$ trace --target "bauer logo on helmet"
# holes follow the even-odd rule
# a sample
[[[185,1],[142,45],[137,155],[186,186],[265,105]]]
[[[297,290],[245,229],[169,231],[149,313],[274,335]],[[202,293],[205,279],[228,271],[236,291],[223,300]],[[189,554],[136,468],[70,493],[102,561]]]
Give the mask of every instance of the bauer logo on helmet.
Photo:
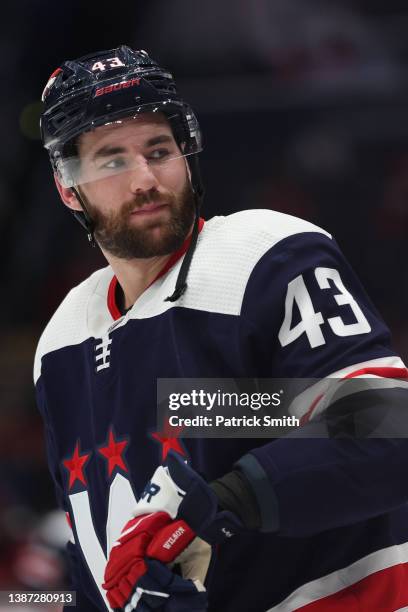
[[[133,79],[116,83],[97,89],[95,92],[94,98],[105,94],[135,86],[140,85],[140,78],[133,78]]]

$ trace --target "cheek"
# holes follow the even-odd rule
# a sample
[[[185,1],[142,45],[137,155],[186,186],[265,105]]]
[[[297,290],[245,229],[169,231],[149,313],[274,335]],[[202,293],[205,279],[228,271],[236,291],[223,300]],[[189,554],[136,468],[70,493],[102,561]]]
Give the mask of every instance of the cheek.
[[[116,182],[106,179],[104,180],[96,181],[92,183],[84,184],[82,190],[86,198],[93,207],[103,212],[108,212],[111,207],[113,201],[117,201],[119,193],[118,189],[118,185],[114,184]]]
[[[188,176],[186,160],[182,157],[169,162],[161,173],[159,180],[164,187],[176,193],[181,192],[184,188]]]

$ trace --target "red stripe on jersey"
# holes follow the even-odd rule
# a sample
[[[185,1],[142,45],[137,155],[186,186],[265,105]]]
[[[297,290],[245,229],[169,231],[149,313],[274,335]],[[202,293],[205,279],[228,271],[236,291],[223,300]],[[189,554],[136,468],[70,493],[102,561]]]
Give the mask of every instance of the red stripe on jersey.
[[[333,594],[300,607],[290,608],[295,612],[327,612],[364,611],[393,612],[408,605],[408,563],[403,563],[378,571],[347,587]]]
[[[154,284],[158,279],[165,275],[186,252],[191,242],[191,234],[179,249],[171,255],[162,269],[149,285],[147,288]],[[108,289],[107,304],[110,313],[113,319],[117,320],[122,316],[116,302],[116,289],[118,281],[115,275],[111,281]],[[204,219],[200,217],[198,231],[201,232],[205,223]]]
[[[108,291],[107,302],[108,308],[111,315],[114,320],[118,320],[121,316],[121,313],[117,306],[116,301],[116,288],[118,282],[116,276],[114,276],[111,281],[109,285]]]
[[[370,374],[385,378],[396,378],[394,379],[408,378],[408,368],[384,367],[367,367],[350,373],[344,377],[344,379],[351,378],[364,375],[365,374]]]
[[[72,525],[70,517],[68,512],[65,513],[67,522],[70,529],[72,530]]]
[[[323,392],[317,396],[314,400],[306,413],[301,417],[300,421],[301,425],[303,425],[307,423],[314,409],[319,402],[324,396]]]
[[[408,368],[386,367],[366,367],[352,372],[339,379],[339,381],[352,378],[369,374],[384,378],[404,379],[408,377]],[[324,394],[321,394],[316,397],[307,411],[300,419],[301,425],[307,424],[316,406],[322,398]]]

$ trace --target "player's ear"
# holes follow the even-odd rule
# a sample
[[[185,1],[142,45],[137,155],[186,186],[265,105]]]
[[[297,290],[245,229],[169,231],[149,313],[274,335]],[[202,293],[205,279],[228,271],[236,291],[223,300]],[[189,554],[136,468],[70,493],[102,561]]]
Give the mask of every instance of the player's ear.
[[[65,187],[62,185],[56,173],[54,173],[54,179],[57,189],[64,204],[69,208],[75,210],[82,211],[82,208],[75,194],[71,188]]]

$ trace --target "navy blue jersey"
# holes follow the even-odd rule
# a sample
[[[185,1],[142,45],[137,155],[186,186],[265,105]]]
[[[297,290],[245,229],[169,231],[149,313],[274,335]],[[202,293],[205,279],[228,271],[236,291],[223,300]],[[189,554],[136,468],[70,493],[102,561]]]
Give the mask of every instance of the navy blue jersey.
[[[408,450],[405,439],[313,439],[291,436],[272,441],[248,439],[173,439],[156,432],[156,378],[317,378],[357,376],[388,377],[394,380],[383,400],[390,405],[406,393],[406,368],[391,346],[389,332],[330,234],[309,222],[271,211],[254,210],[209,220],[200,233],[189,274],[187,291],[175,304],[164,300],[173,290],[182,258],[160,276],[122,317],[115,304],[115,279],[111,267],[97,271],[67,295],[45,330],[38,345],[34,373],[39,407],[45,423],[49,462],[60,505],[68,514],[72,528],[71,556],[73,581],[82,610],[109,610],[101,585],[108,552],[132,513],[145,484],[171,448],[183,455],[210,481],[238,466],[250,481],[260,505],[262,522],[261,531],[236,537],[218,549],[208,590],[212,612],[321,611],[347,609],[393,611],[408,604],[408,486],[405,472]],[[312,438],[319,421],[314,417],[328,407],[304,398],[295,408]]]

